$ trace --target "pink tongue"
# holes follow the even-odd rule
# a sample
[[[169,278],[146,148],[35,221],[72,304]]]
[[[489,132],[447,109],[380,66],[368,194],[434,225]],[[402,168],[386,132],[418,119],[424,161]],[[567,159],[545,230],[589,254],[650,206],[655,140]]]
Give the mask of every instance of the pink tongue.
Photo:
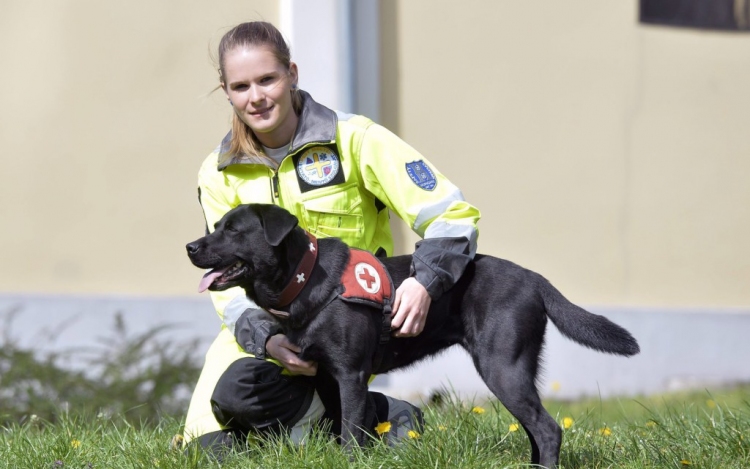
[[[201,293],[207,290],[212,283],[213,283],[215,279],[219,277],[228,270],[228,267],[223,269],[213,269],[206,273],[203,277],[199,285],[199,292]]]

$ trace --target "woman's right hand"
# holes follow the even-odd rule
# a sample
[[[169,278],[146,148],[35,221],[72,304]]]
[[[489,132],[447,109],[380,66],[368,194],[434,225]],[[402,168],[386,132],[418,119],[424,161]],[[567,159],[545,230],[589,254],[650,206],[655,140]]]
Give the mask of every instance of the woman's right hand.
[[[278,361],[289,371],[293,374],[298,374],[308,376],[314,376],[317,372],[317,362],[313,362],[301,360],[298,355],[301,350],[298,346],[292,344],[284,334],[278,334],[270,337],[266,343],[266,350],[269,355]]]

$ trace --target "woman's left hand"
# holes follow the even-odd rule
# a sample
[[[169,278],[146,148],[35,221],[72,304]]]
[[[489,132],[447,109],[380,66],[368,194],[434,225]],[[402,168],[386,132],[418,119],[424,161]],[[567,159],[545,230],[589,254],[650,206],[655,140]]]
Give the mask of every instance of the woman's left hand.
[[[415,278],[411,277],[405,280],[397,289],[393,306],[393,316],[391,325],[394,337],[413,337],[418,335],[423,331],[431,302],[431,298],[424,286],[419,283]]]

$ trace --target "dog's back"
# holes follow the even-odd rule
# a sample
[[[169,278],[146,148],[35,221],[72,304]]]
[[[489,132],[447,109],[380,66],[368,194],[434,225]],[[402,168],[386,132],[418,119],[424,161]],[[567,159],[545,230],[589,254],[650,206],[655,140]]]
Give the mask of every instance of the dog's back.
[[[410,338],[391,338],[383,362],[377,371],[381,373],[412,364],[455,344],[460,344],[471,353],[475,350],[502,349],[504,353],[517,347],[532,347],[541,349],[547,316],[564,336],[582,345],[601,352],[630,356],[639,353],[638,344],[629,332],[602,316],[593,314],[568,301],[550,282],[540,275],[506,260],[479,254],[469,266],[458,283],[431,305],[424,331],[419,336]],[[383,260],[397,287],[408,275],[412,256],[399,256]]]

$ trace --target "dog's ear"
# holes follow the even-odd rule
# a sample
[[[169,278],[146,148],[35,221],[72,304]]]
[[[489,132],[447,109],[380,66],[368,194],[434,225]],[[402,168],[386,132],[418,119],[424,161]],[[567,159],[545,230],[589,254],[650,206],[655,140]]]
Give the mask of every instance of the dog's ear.
[[[280,207],[268,204],[270,205],[259,205],[257,211],[260,216],[261,223],[263,227],[266,241],[272,246],[278,246],[283,240],[298,224],[298,219],[286,210]]]

